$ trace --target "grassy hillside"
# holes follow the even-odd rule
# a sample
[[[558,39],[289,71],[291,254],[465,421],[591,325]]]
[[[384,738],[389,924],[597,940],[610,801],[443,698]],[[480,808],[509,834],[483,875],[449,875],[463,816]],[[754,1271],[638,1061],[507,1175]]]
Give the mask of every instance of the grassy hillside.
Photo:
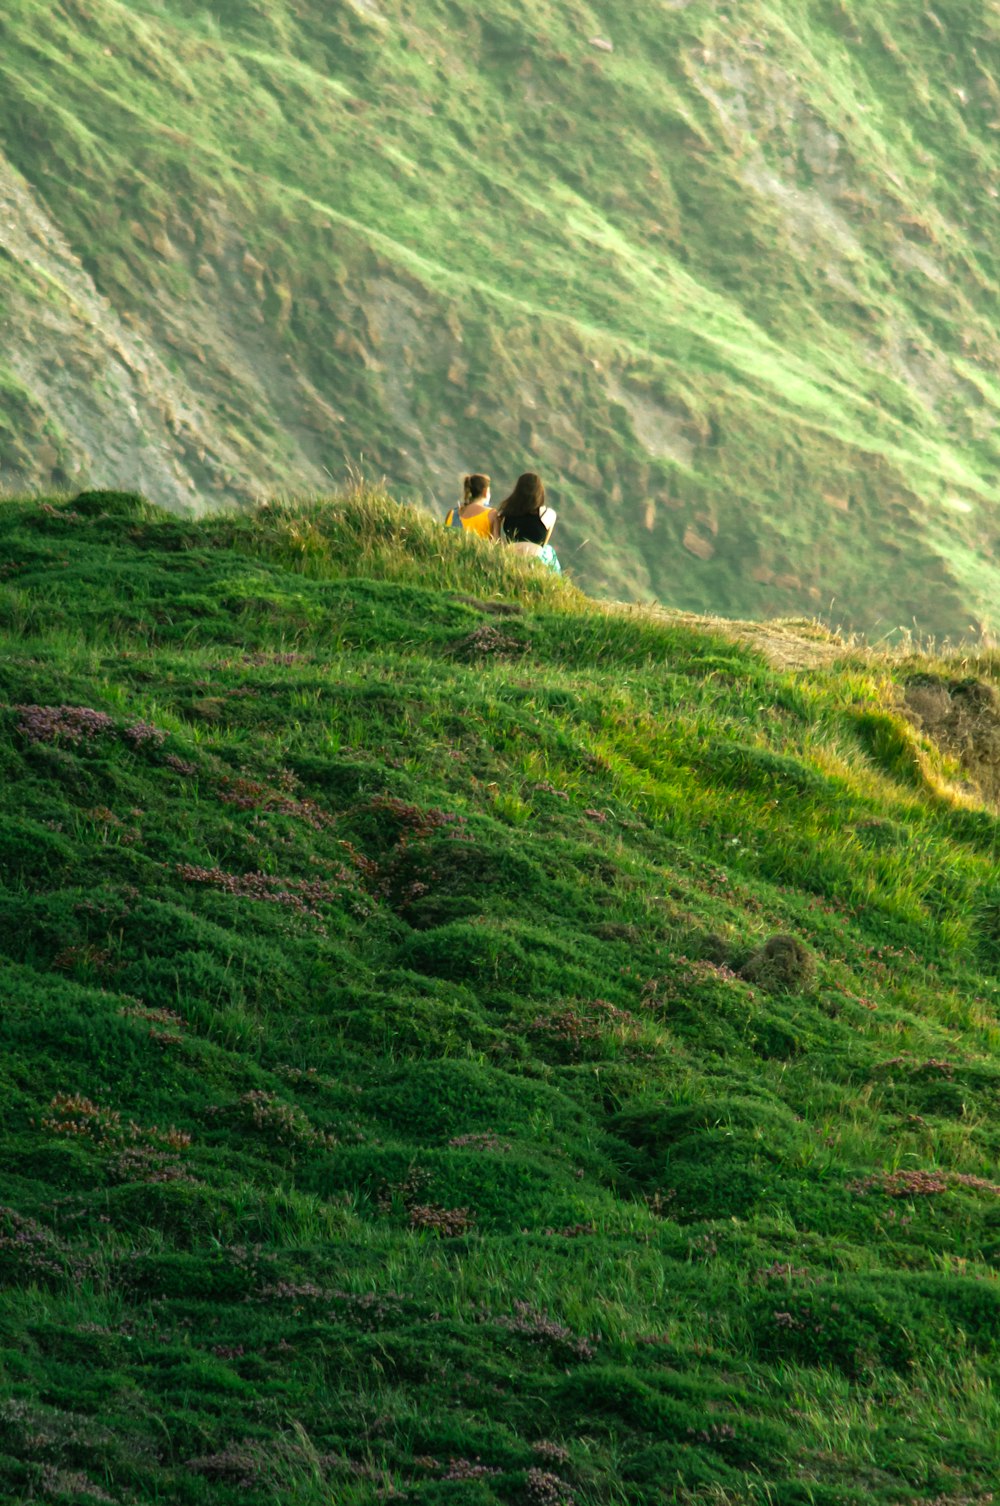
[[[824,667],[780,671],[726,634],[594,602],[376,495],[192,523],[126,495],[86,494],[69,504],[9,502],[0,507],[0,765],[4,786],[0,904],[0,1500],[21,1503],[463,1503],[985,1506],[1000,1471],[997,1108],[1000,1101],[1000,818],[975,799],[963,772],[899,715],[904,694],[974,699],[984,728],[999,723],[997,656],[950,665],[849,656]]]
[[[755,0],[727,11],[706,0],[636,6],[623,0],[502,0],[486,10],[453,0],[129,0],[9,0],[0,17],[0,197],[6,254],[0,265],[5,344],[0,369],[0,463],[8,485],[138,485],[174,508],[324,486],[360,453],[406,498],[448,506],[461,470],[486,467],[503,487],[528,466],[553,482],[562,538],[589,590],[751,616],[803,610],[880,633],[902,624],[956,637],[996,622],[1000,380],[996,310],[1000,97],[993,67],[1000,21],[990,0],[944,0],[932,9],[897,0]]]

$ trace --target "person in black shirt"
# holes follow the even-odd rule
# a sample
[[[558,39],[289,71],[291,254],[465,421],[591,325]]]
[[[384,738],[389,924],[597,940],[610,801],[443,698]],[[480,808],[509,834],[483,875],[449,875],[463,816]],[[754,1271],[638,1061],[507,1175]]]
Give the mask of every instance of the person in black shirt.
[[[527,542],[543,546],[547,542],[549,531],[540,514],[545,507],[545,489],[541,480],[535,473],[526,473],[520,476],[512,492],[499,506],[497,510],[500,519],[502,535],[509,542]]]
[[[520,476],[512,492],[497,508],[501,538],[519,553],[527,555],[557,573],[561,573],[561,568],[554,550],[548,541],[555,521],[555,514],[546,506],[544,484],[535,473],[526,473]]]

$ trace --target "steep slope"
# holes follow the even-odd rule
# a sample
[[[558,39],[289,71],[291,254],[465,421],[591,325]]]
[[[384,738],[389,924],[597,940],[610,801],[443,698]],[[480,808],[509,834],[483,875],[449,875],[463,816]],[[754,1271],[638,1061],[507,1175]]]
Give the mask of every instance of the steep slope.
[[[1000,1096],[1000,819],[960,791],[961,775],[897,713],[905,688],[960,683],[997,708],[998,661],[894,664],[861,655],[804,671],[778,670],[725,635],[594,602],[376,495],[194,524],[125,495],[85,494],[72,503],[0,505],[0,977],[0,1499],[6,1502],[350,1503],[650,1506],[662,1502],[783,1506],[986,1506],[1000,1472],[997,1106]]]
[[[516,0],[482,9],[448,0],[273,0],[206,7],[187,0],[9,0],[0,19],[4,343],[0,459],[8,483],[137,485],[172,507],[318,487],[360,454],[406,497],[450,503],[459,470],[486,466],[504,484],[529,465],[554,483],[563,545],[588,588],[738,615],[807,609],[866,629],[904,625],[958,636],[996,622],[1000,360],[997,324],[998,12],[987,0],[949,0],[935,9],[847,0],[762,0],[725,12],[707,0],[646,5]]]

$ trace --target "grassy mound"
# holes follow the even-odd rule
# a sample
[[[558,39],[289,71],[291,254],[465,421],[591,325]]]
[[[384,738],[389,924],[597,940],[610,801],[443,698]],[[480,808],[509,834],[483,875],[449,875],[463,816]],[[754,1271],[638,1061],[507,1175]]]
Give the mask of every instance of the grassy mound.
[[[984,1502],[1000,1470],[997,1107],[1000,1100],[1000,818],[962,792],[962,773],[899,712],[916,668],[861,655],[808,671],[778,670],[727,636],[587,601],[569,586],[369,495],[192,524],[126,494],[89,494],[72,503],[7,502],[0,508],[1,1078],[5,1122],[0,1192],[0,1490],[9,1502],[331,1503],[766,1503],[770,1506]],[[995,684],[998,664],[985,659],[961,673]]]
[[[709,0],[605,0],[593,7],[566,0],[236,0],[5,0],[0,10],[0,187],[6,254],[0,262],[0,482],[21,490],[129,484],[179,511],[325,485],[357,454],[403,498],[450,507],[462,472],[486,469],[501,495],[523,469],[543,473],[560,513],[560,539],[591,592],[753,617],[817,611],[873,635],[904,626],[957,640],[973,625],[997,632],[1000,446],[1000,89],[996,77],[1000,22],[995,0],[744,0],[727,8]]]

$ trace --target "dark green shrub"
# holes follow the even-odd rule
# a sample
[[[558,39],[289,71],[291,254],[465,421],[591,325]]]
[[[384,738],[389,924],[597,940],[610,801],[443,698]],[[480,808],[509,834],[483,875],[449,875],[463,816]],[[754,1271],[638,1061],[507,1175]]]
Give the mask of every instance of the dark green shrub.
[[[671,1382],[641,1379],[629,1368],[592,1364],[560,1383],[557,1389],[558,1406],[589,1419],[611,1421],[684,1447],[684,1477],[689,1480],[698,1478],[699,1465],[689,1456],[696,1451],[717,1455],[721,1461],[738,1466],[760,1466],[780,1456],[782,1441],[780,1430],[749,1416],[743,1417],[731,1405],[721,1412],[717,1403],[694,1395],[682,1396],[670,1394]],[[702,1478],[714,1478],[711,1468]]]
[[[138,1031],[130,1020],[109,1009],[105,994],[58,978],[40,992],[29,1008],[0,1010],[0,1047],[11,1052],[33,1049],[39,1053],[39,1065],[31,1085],[42,1103],[57,1092],[83,1092],[96,1099],[114,1095],[108,1107],[121,1108],[141,1094],[165,1101],[175,1092],[183,1068],[150,1037],[147,1029]]]
[[[955,838],[988,853],[1000,852],[1000,817],[987,810],[945,807],[938,815],[941,825]]]
[[[413,1062],[369,1088],[359,1100],[359,1108],[420,1139],[441,1141],[476,1130],[520,1137],[530,1125],[532,1135],[564,1146],[584,1133],[586,1117],[554,1087],[464,1059],[432,1062]]]
[[[277,1279],[276,1268],[257,1251],[237,1245],[214,1253],[185,1253],[181,1252],[147,1253],[139,1250],[120,1258],[117,1277],[124,1288],[142,1297],[182,1298],[194,1303],[248,1300],[263,1285]]]
[[[451,847],[470,840],[466,817],[453,809],[430,802],[425,795],[420,800],[381,788],[362,803],[352,808],[348,814],[348,825],[352,838],[370,860],[380,864],[379,876],[385,878],[390,861],[399,861],[402,852],[408,847],[444,841],[446,853]],[[401,781],[395,776],[389,785],[394,791],[400,788]]]
[[[800,1048],[799,1032],[794,1023],[766,1006],[746,977],[733,971],[736,956],[731,954],[729,963],[704,957],[694,960],[684,957],[669,959],[663,976],[652,979],[645,990],[645,1003],[683,1039],[700,1051],[710,1050],[724,1056],[753,1052],[761,1056],[791,1057]],[[718,953],[718,946],[709,946],[708,950]]]
[[[321,794],[326,802],[337,808],[355,808],[360,799],[367,797],[360,809],[366,809],[372,795],[387,789],[397,790],[401,782],[406,786],[410,783],[406,778],[373,755],[366,758],[346,755],[334,758],[325,758],[312,755],[300,754],[289,759],[289,765],[311,790]],[[355,837],[362,834],[355,830]]]
[[[838,1286],[797,1289],[770,1286],[753,1297],[748,1315],[754,1351],[763,1358],[836,1368],[851,1378],[860,1378],[873,1369],[884,1367],[905,1372],[915,1363],[914,1308],[921,1304],[892,1293],[881,1296],[877,1289],[844,1283]]]
[[[630,1107],[612,1120],[614,1131],[643,1153],[634,1171],[654,1191],[667,1199],[671,1213],[684,1219],[743,1216],[765,1198],[782,1199],[782,1166],[797,1142],[793,1116],[783,1107],[750,1100],[725,1100],[672,1108],[655,1105]]]
[[[0,814],[0,877],[8,883],[25,883],[35,887],[49,882],[60,873],[68,870],[79,857],[74,844],[64,836],[29,818]]]
[[[54,790],[59,804],[67,794],[79,805],[96,806],[107,801],[111,785],[111,766],[79,755],[67,748],[37,742],[24,750],[24,765],[35,777]]]
[[[57,1141],[40,1145],[36,1137],[25,1137],[23,1148],[18,1146],[18,1137],[10,1136],[10,1155],[16,1155],[19,1175],[62,1192],[81,1193],[103,1185],[105,1178],[104,1167],[89,1147],[83,1144]]]
[[[46,1222],[26,1215],[11,1207],[0,1204],[0,1286],[23,1286],[58,1287],[67,1281],[85,1279],[90,1273],[91,1262],[84,1256],[78,1256]]]
[[[777,1200],[780,1184],[777,1174],[759,1167],[753,1160],[754,1142],[750,1136],[725,1136],[719,1132],[706,1132],[695,1147],[680,1146],[665,1159],[659,1179],[671,1212],[680,1219],[744,1218],[767,1196]]]
[[[383,979],[379,988],[357,993],[347,1007],[338,1007],[333,1018],[342,1037],[357,1043],[406,1053],[415,1056],[464,1056],[468,1050],[485,1051],[506,1039],[496,1026],[489,1024],[459,989],[442,980],[435,980],[439,994],[421,993],[412,985],[419,975],[401,973],[391,986]]]
[[[494,1506],[503,1498],[496,1494],[486,1479],[463,1478],[457,1472],[453,1480],[431,1480],[421,1483],[418,1496],[413,1497],[425,1506],[467,1506]],[[456,1458],[464,1457],[460,1454],[450,1456]],[[451,1470],[459,1466],[448,1465]]]
[[[522,913],[526,905],[537,911],[544,898],[547,883],[541,868],[516,851],[511,840],[494,831],[481,837],[440,831],[405,841],[382,861],[377,888],[411,925],[426,929],[464,918],[470,914],[498,914],[498,910]]]
[[[583,1222],[603,1206],[591,1187],[582,1189],[569,1168],[549,1168],[515,1150],[494,1153],[473,1147],[439,1150],[359,1146],[339,1148],[321,1163],[300,1173],[299,1185],[331,1198],[339,1193],[358,1194],[368,1201],[370,1210],[380,1216],[396,1215],[405,1222],[412,1208],[468,1209],[474,1227],[481,1231],[514,1231],[568,1226]]]
[[[0,931],[5,935],[7,960],[49,967],[60,952],[83,943],[87,935],[85,920],[79,907],[84,891],[61,891],[39,894],[24,890],[16,892],[0,888]]]
[[[789,1060],[801,1054],[806,1045],[807,1037],[795,1020],[773,1013],[766,1013],[762,1011],[755,1016],[748,1037],[748,1044],[756,1055],[764,1059]]]
[[[225,1202],[214,1189],[198,1184],[192,1178],[165,1182],[135,1181],[107,1188],[101,1209],[115,1227],[157,1231],[168,1236],[177,1249],[189,1249],[211,1235],[218,1235],[227,1223]],[[150,1175],[161,1174],[154,1168]]]
[[[532,994],[541,996],[573,992],[588,994],[597,980],[578,966],[579,950],[534,927],[484,918],[475,920],[458,920],[411,937],[398,951],[397,964],[433,976],[472,983],[487,994]]]
[[[927,1078],[910,1082],[906,1095],[911,1111],[921,1114],[948,1118],[961,1119],[966,1117],[974,1105],[974,1098],[961,1083],[950,1081],[944,1078]]]
[[[78,494],[72,501],[72,510],[83,517],[145,520],[154,510],[147,499],[138,493],[109,490],[87,490]]]
[[[680,1144],[695,1142],[700,1134],[721,1129],[724,1133],[743,1133],[753,1136],[758,1153],[778,1164],[792,1152],[801,1135],[792,1112],[781,1102],[762,1099],[721,1097],[686,1104],[665,1104],[655,1101],[632,1104],[615,1116],[609,1124],[614,1133],[657,1158]]]
[[[226,962],[204,951],[178,951],[175,955],[139,957],[124,965],[118,979],[123,990],[140,995],[150,1006],[174,1008],[183,1002],[189,1007],[192,997],[208,1012],[244,1008],[246,1001],[246,993],[241,979]]]
[[[947,1347],[963,1348],[966,1341],[983,1353],[994,1355],[1000,1350],[1000,1294],[994,1284],[983,1280],[964,1279],[953,1275],[914,1278],[913,1286],[926,1300],[945,1325]]]
[[[593,1417],[615,1418],[629,1423],[645,1431],[656,1431],[666,1437],[686,1438],[686,1429],[699,1417],[698,1409],[669,1402],[646,1380],[639,1378],[628,1369],[609,1365],[593,1365],[581,1374],[570,1377],[559,1385],[557,1395],[560,1403],[568,1404]]]

